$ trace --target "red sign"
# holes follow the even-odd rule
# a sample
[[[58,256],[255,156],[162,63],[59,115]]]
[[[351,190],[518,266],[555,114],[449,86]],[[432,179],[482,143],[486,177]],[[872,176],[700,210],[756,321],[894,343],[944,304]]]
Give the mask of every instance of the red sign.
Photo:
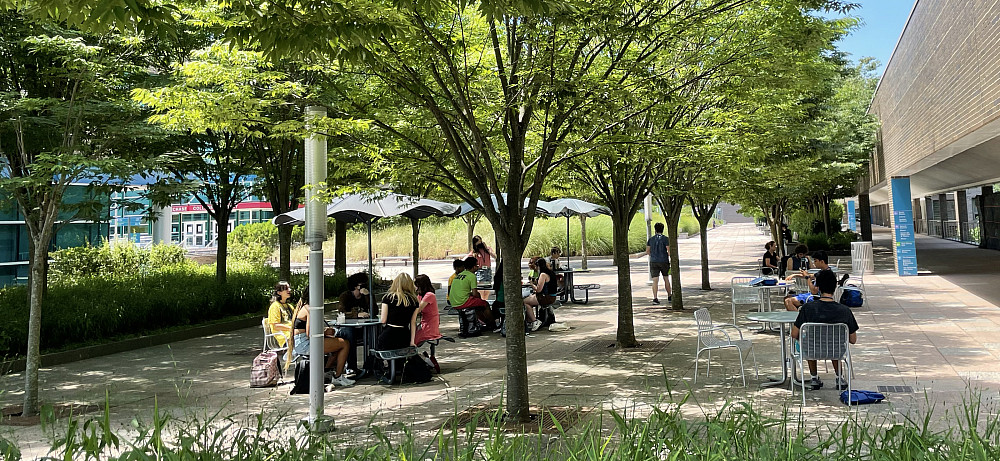
[[[206,211],[203,206],[199,204],[188,204],[184,205],[172,205],[171,208],[172,213],[202,213]],[[237,204],[235,209],[239,210],[254,209],[258,209],[271,210],[271,206],[269,202],[253,201],[255,202],[244,202]]]

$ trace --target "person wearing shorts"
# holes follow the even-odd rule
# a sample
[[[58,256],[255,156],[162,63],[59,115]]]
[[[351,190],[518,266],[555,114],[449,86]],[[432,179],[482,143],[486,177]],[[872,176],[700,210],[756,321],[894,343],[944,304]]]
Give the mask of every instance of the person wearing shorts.
[[[663,235],[664,226],[661,222],[654,225],[655,233],[647,242],[645,255],[648,255],[650,259],[650,276],[652,283],[653,304],[659,304],[658,293],[658,282],[661,275],[663,278],[668,302],[672,300],[671,285],[668,277],[670,273],[669,238]]]

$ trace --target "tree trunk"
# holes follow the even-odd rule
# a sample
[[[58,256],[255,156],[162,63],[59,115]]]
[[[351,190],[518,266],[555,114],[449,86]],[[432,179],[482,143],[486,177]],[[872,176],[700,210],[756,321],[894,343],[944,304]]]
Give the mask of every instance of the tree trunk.
[[[681,205],[668,203],[669,208],[664,209],[669,241],[670,269],[672,296],[671,309],[683,309],[683,301],[681,287],[679,256],[677,241],[678,237],[678,229],[680,213],[679,208],[682,208],[683,201]]]
[[[587,251],[586,224],[587,216],[583,215],[580,215],[581,227],[581,270],[588,270]]]
[[[277,226],[278,230],[279,262],[279,279],[285,281],[289,281],[291,277],[290,263],[291,264],[290,252],[292,240],[292,234],[293,226],[287,225]]]
[[[228,222],[232,211],[223,209],[216,212],[217,238],[216,278],[218,284],[225,284],[227,275],[228,241],[228,234],[227,230]]]
[[[699,219],[700,231],[701,264],[702,286],[702,290],[712,290],[710,281],[708,248],[707,239],[707,230],[708,224],[707,220],[703,220]]]
[[[29,238],[31,245],[30,251],[29,284],[29,318],[25,375],[25,390],[22,411],[22,416],[32,416],[38,413],[39,390],[38,386],[40,362],[40,344],[42,305],[44,286],[47,282],[45,276],[44,264],[48,257],[48,238],[42,238],[43,242],[35,242],[34,238]]]
[[[505,232],[496,232],[501,251],[507,264],[503,273],[505,317],[507,336],[505,340],[505,349],[507,361],[506,382],[506,409],[509,421],[525,422],[529,421],[529,401],[525,338],[525,308],[521,294],[520,262],[523,255],[523,246],[519,244]]]
[[[824,228],[826,236],[828,237],[831,235],[830,226],[830,218],[829,201],[824,197],[822,206],[823,216]]]
[[[416,218],[410,218],[412,234],[412,253],[413,273],[414,279],[419,273],[419,232],[420,220]]]
[[[347,272],[346,241],[347,227],[346,222],[339,220],[335,220],[334,265],[335,274],[342,274],[346,276]]]
[[[466,221],[467,225],[467,243],[469,250],[467,251],[472,252],[472,243],[474,236],[474,232],[476,221],[472,220]]]
[[[618,348],[634,348],[640,345],[635,336],[633,317],[633,305],[628,240],[628,233],[631,217],[619,216],[612,214],[613,228],[613,246],[614,250],[613,257],[617,269],[618,281],[618,323],[616,337],[616,344]]]

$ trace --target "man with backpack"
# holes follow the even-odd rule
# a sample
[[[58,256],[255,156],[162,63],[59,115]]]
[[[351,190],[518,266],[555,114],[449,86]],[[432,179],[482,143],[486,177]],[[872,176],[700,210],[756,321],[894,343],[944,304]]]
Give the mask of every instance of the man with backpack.
[[[842,323],[847,325],[849,334],[848,340],[850,344],[856,344],[857,338],[856,333],[859,327],[852,311],[846,306],[834,300],[834,295],[838,282],[835,274],[829,270],[823,270],[815,275],[815,284],[820,294],[817,300],[804,304],[801,308],[791,330],[791,337],[799,340],[800,328],[804,323],[820,323],[833,324]],[[847,380],[842,376],[843,371],[839,360],[830,360],[836,375],[836,389],[841,390],[846,389],[848,385]],[[810,384],[813,390],[818,390],[824,385],[818,376],[816,360],[807,361],[811,377]]]

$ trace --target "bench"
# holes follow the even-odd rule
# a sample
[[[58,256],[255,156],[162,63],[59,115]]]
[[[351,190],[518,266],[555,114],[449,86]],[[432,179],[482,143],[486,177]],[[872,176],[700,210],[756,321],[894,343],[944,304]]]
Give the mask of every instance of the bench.
[[[448,341],[453,343],[456,341],[452,338],[447,336],[442,336],[439,338],[421,341],[416,347],[420,347],[425,344],[428,344],[430,348],[429,358],[434,367],[436,372],[439,374],[441,373],[440,367],[436,359],[436,347],[440,342],[442,340]]]
[[[595,289],[599,289],[602,287],[598,284],[590,283],[592,284],[577,284],[573,286],[574,290],[583,290],[585,294],[583,302],[585,304],[589,302],[589,290]],[[581,302],[574,299],[574,302],[581,303]]]
[[[381,261],[384,267],[386,266],[387,262],[392,261],[402,261],[405,267],[410,262],[410,256],[381,256],[374,259],[376,262]]]
[[[419,355],[417,348],[413,346],[409,346],[405,348],[389,350],[374,350],[371,352],[379,358],[388,362],[390,367],[390,372],[388,378],[388,383],[390,384],[394,382],[396,371],[396,361],[399,359],[405,359]]]

